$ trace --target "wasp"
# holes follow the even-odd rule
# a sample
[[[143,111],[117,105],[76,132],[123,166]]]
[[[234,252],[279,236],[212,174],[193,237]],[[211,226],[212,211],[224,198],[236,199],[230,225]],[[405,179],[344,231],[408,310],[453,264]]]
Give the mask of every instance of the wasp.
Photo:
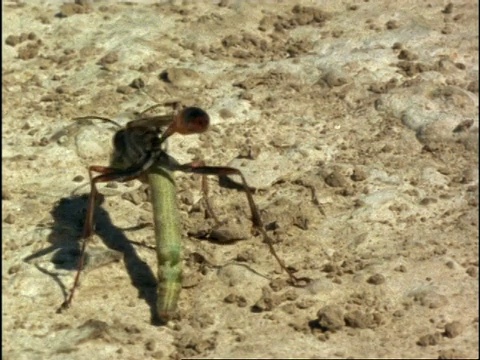
[[[292,284],[297,286],[304,278],[296,278],[293,270],[285,265],[276,252],[273,246],[273,241],[267,234],[258,209],[254,201],[252,193],[242,172],[236,168],[224,166],[208,166],[202,161],[181,164],[167,153],[164,146],[167,139],[174,134],[186,135],[203,133],[209,128],[210,118],[206,111],[198,107],[186,107],[176,110],[173,114],[157,116],[142,116],[157,105],[142,112],[138,119],[128,122],[124,128],[111,119],[95,116],[80,117],[74,120],[98,119],[116,124],[120,128],[113,137],[113,151],[109,167],[94,165],[89,167],[90,191],[82,236],[83,241],[75,279],[69,295],[59,309],[60,312],[70,306],[85,262],[85,252],[88,242],[94,231],[94,213],[96,198],[99,193],[97,189],[97,183],[116,181],[123,182],[138,179],[151,184],[157,245],[158,271],[158,280],[157,313],[161,319],[168,319],[175,310],[181,287],[180,245],[181,239],[175,202],[176,193],[171,172],[177,171],[202,175],[202,189],[206,195],[207,190],[206,175],[220,176],[237,175],[241,178],[241,186],[247,198],[251,214],[252,223],[262,236],[270,251],[282,269],[286,271]],[[218,225],[220,222],[213,212],[206,196],[207,210]]]

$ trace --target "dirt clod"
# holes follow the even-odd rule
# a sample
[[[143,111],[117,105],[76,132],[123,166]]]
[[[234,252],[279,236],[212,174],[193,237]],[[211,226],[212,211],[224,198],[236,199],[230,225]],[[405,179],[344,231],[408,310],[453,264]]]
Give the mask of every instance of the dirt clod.
[[[449,338],[454,338],[461,334],[463,330],[463,325],[458,321],[452,321],[454,322],[447,323],[445,326],[444,336],[448,337]]]
[[[76,357],[80,358],[312,358],[478,358],[478,177],[478,9],[474,1],[318,1],[304,0],[248,1],[8,1],[4,1],[2,84],[2,193],[3,329],[2,356],[7,359]],[[176,133],[161,144],[171,157],[170,165],[189,172],[174,171],[182,242],[155,245],[152,210],[148,189],[135,179],[160,152],[156,142],[147,154],[131,147],[131,141],[119,145],[139,161],[125,173],[112,169],[110,160],[115,133],[142,113],[144,125],[158,126],[162,135],[169,121]],[[158,272],[169,275],[168,264],[184,271],[181,285],[173,277],[168,289],[181,289],[175,316],[161,326],[156,320]],[[168,104],[142,112],[158,103],[198,106],[211,116],[208,131],[195,135],[199,118],[182,123]],[[59,316],[51,316],[65,299],[74,280],[83,243],[88,257],[70,308]],[[97,181],[98,201],[88,204],[90,169]],[[253,197],[246,196],[241,180],[228,166],[241,169]],[[176,165],[201,161],[211,167],[198,169]],[[167,250],[170,261],[158,263],[157,249]],[[99,120],[73,120],[93,116],[110,119],[117,123]],[[91,228],[85,213],[94,206]],[[258,229],[263,222],[270,241]],[[205,198],[211,202],[211,212],[205,208]],[[210,214],[215,213],[223,227]]]
[[[433,333],[435,334],[430,334],[424,335],[419,338],[416,344],[423,347],[437,345],[441,342],[442,336],[440,333]]]
[[[384,283],[385,281],[386,280],[384,275],[380,274],[377,273],[369,277],[367,280],[368,283],[374,285],[379,285]]]
[[[345,324],[343,309],[341,307],[334,305],[327,305],[319,310],[317,314],[319,324],[322,329],[333,331],[338,330],[342,328]]]

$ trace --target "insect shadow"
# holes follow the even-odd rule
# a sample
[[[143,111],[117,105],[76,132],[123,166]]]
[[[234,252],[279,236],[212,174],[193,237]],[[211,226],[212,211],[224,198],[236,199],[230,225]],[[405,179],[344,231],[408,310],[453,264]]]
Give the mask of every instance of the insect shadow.
[[[53,253],[51,260],[56,269],[69,270],[77,270],[81,251],[82,232],[88,200],[88,195],[84,194],[61,198],[55,205],[51,211],[54,220],[48,240],[52,245],[33,254],[23,260],[29,262],[34,259],[44,256],[49,253]],[[150,308],[151,324],[160,324],[156,310],[157,295],[156,288],[157,280],[151,269],[138,255],[132,243],[124,233],[125,229],[121,229],[113,224],[109,215],[101,206],[103,202],[103,196],[99,195],[95,210],[96,233],[108,248],[118,253],[117,259],[122,258],[132,283],[138,290],[140,298],[145,299]],[[39,270],[53,277],[61,288],[65,298],[68,296],[68,290],[66,286],[59,278],[58,274],[47,270],[36,265]],[[92,267],[93,258],[91,251],[87,251],[84,268]]]

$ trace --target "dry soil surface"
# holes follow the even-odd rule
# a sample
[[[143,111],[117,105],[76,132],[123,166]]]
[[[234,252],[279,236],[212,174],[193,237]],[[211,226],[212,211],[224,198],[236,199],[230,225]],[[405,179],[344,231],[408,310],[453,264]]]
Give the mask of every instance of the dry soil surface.
[[[145,359],[218,357],[323,358],[478,358],[478,8],[474,1],[283,1],[223,1],[117,2],[3,1],[2,66],[2,253],[2,359]],[[155,319],[156,256],[148,191],[138,180],[100,186],[105,201],[96,209],[96,235],[88,247],[88,264],[70,310],[56,313],[73,283],[85,215],[89,165],[108,165],[115,125],[100,121],[78,122],[73,117],[95,115],[111,118],[123,125],[136,113],[156,104],[176,100],[208,110],[211,120],[210,130],[202,135],[172,136],[168,152],[182,162],[202,159],[212,165],[232,165],[244,171],[268,232],[280,257],[300,276],[311,279],[305,287],[293,287],[259,235],[253,232],[245,194],[226,180],[210,180],[210,197],[218,217],[228,220],[221,235],[207,237],[213,226],[205,211],[198,175],[177,174],[178,200],[182,224],[184,277],[177,318],[160,327]],[[155,112],[164,115],[172,110],[160,107]]]

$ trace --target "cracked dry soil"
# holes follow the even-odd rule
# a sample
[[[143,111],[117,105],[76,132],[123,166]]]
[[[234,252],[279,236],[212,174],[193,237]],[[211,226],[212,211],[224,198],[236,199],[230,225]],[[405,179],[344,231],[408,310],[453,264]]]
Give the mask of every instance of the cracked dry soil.
[[[320,1],[219,1],[106,2],[3,1],[2,80],[2,287],[3,359],[145,359],[218,357],[323,358],[478,358],[478,7],[471,1]],[[105,122],[76,123],[71,118],[88,115],[105,116],[124,124],[132,113],[172,99],[207,109],[212,121],[210,130],[200,136],[173,136],[168,152],[182,162],[203,158],[208,164],[239,166],[256,192],[254,196],[278,254],[301,275],[314,279],[306,288],[292,288],[260,237],[252,233],[245,194],[224,181],[210,180],[210,195],[219,217],[229,222],[216,239],[198,239],[213,225],[205,217],[199,177],[182,174],[176,176],[183,242],[184,280],[179,305],[179,319],[159,328],[152,321],[157,268],[148,190],[136,181],[100,187],[105,199],[96,212],[97,234],[88,251],[92,271],[85,271],[71,309],[61,314],[54,313],[72,285],[85,211],[89,165],[107,165],[114,128]]]

